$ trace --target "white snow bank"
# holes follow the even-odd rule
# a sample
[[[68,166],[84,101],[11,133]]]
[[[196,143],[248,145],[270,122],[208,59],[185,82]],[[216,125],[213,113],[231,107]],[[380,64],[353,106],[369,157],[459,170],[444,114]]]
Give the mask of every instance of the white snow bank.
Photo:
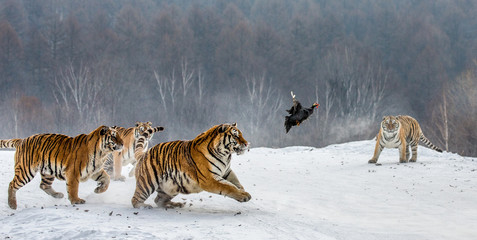
[[[417,239],[475,239],[477,235],[477,159],[463,157],[449,153],[439,153],[419,146],[417,163],[398,164],[398,149],[385,149],[379,160],[381,167],[367,163],[374,151],[374,140],[369,140],[329,146],[321,149],[309,147],[289,147],[281,149],[256,148],[241,156],[233,156],[233,168],[245,188],[252,196],[252,200],[246,203],[239,203],[232,199],[204,192],[198,194],[180,195],[174,200],[185,202],[186,206],[180,209],[167,210],[156,208],[149,210],[132,208],[130,202],[135,186],[135,178],[127,178],[126,182],[112,182],[108,190],[102,194],[93,193],[96,183],[92,180],[80,184],[79,196],[87,201],[84,205],[72,206],[66,198],[56,200],[39,189],[40,175],[17,192],[18,210],[11,210],[7,203],[7,187],[13,176],[13,151],[0,151],[0,160],[3,166],[0,170],[0,237],[14,239],[146,239],[150,238],[167,239]],[[56,190],[66,194],[64,181],[55,180],[53,185]],[[124,168],[123,173],[126,177],[130,168]],[[153,196],[146,202],[153,205]]]

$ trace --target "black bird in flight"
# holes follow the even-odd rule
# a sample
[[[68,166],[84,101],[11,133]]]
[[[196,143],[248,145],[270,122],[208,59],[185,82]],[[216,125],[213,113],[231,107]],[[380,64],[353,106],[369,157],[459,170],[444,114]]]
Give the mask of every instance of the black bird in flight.
[[[298,126],[305,120],[313,113],[315,106],[316,108],[320,105],[319,104],[315,102],[310,108],[302,108],[302,107],[301,103],[297,100],[296,101],[295,95],[291,91],[291,95],[293,99],[293,105],[289,110],[285,110],[290,114],[289,116],[285,116],[285,121],[284,125],[286,130],[286,133],[288,133],[292,126]]]

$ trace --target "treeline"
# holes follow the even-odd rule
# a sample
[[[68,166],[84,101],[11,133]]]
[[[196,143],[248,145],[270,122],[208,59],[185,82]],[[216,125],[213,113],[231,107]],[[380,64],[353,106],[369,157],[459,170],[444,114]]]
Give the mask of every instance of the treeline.
[[[149,121],[167,128],[156,140],[189,139],[213,125],[224,122],[236,122],[254,146],[279,146],[300,145],[323,146],[334,143],[373,138],[383,115],[411,115],[418,119],[427,137],[443,148],[466,155],[477,156],[476,82],[477,36],[477,1],[349,0],[336,1],[316,0],[239,0],[235,1],[217,0],[180,1],[72,0],[0,0],[0,138],[23,137],[42,132],[57,132],[73,135],[91,130],[100,124],[131,126],[137,121]],[[283,125],[285,110],[291,106],[291,90],[306,107],[316,101],[321,104],[317,112],[303,125],[286,134]]]

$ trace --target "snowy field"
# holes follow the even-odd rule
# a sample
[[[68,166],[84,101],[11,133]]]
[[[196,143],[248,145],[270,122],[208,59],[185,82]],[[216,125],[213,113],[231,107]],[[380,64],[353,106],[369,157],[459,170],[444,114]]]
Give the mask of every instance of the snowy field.
[[[124,182],[112,182],[107,192],[100,194],[93,193],[96,183],[91,180],[80,184],[79,195],[87,204],[72,206],[66,198],[56,200],[39,189],[40,175],[17,192],[18,210],[11,210],[7,204],[7,187],[13,176],[13,151],[0,151],[0,160],[3,166],[0,170],[0,239],[361,239],[434,239],[477,239],[477,159],[463,157],[448,153],[439,153],[419,146],[417,163],[398,164],[398,149],[385,149],[379,160],[381,167],[366,163],[372,157],[375,141],[369,140],[329,146],[325,148],[291,147],[281,149],[255,148],[241,156],[232,156],[233,169],[252,198],[249,202],[241,203],[229,198],[204,192],[190,195],[180,195],[174,199],[187,204],[182,209],[133,209],[130,202],[135,186],[135,178],[129,178]],[[56,180],[53,187],[66,195],[65,182]],[[153,196],[145,202],[154,205]],[[126,177],[130,167],[122,168]]]

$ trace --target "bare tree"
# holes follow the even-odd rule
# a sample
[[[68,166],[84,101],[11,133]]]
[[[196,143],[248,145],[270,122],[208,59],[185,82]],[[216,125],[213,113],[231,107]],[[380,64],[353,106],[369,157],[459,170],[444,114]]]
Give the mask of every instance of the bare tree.
[[[166,112],[168,111],[166,99],[167,85],[167,79],[164,77],[159,76],[159,74],[155,71],[154,70],[154,75],[158,86],[157,89],[159,93],[163,107],[164,112]]]
[[[83,124],[98,122],[100,118],[98,106],[100,102],[100,93],[102,90],[103,84],[95,79],[92,75],[88,67],[81,67],[77,71],[71,64],[68,67],[61,71],[59,77],[55,78],[53,93],[55,99],[58,106],[64,106],[68,114],[73,114],[73,116],[77,114],[78,118],[78,123]]]
[[[191,88],[193,82],[194,70],[190,70],[187,59],[184,57],[183,56],[181,63],[181,76],[182,84],[183,96],[183,101],[187,95],[189,90],[189,88]]]
[[[243,118],[248,119],[249,129],[252,136],[260,132],[262,127],[265,126],[269,127],[279,117],[278,115],[282,107],[282,101],[278,93],[278,89],[274,87],[272,79],[267,80],[264,73],[258,77],[254,75],[246,77],[245,81],[247,89],[247,99],[250,107],[247,107]],[[281,128],[281,121],[279,125]]]
[[[447,100],[448,106],[447,110],[449,121],[449,145],[450,150],[463,155],[475,156],[477,154],[477,150],[475,147],[477,144],[477,131],[474,124],[477,122],[477,61],[474,61],[474,66],[470,69],[467,70],[456,79],[455,83],[451,85]]]
[[[328,52],[327,56],[323,59],[321,74],[317,79],[315,92],[316,98],[321,97],[320,104],[320,123],[324,132],[320,135],[332,142],[355,137],[363,138],[368,137],[369,133],[360,129],[368,127],[376,118],[383,99],[386,93],[386,87],[389,77],[389,73],[379,65],[364,59],[353,50],[347,47],[341,49],[336,48]],[[344,126],[353,126],[351,127],[342,127]]]
[[[449,151],[449,122],[447,106],[448,106],[447,100],[448,88],[444,86],[442,93],[442,103],[437,106],[433,111],[431,117],[431,123],[434,123],[433,126],[427,128],[425,132],[429,131],[431,135],[433,135],[436,137],[437,141],[445,145],[445,151]]]
[[[198,98],[198,102],[200,106],[202,104],[205,93],[205,78],[202,69],[199,69],[197,75],[197,84]]]

